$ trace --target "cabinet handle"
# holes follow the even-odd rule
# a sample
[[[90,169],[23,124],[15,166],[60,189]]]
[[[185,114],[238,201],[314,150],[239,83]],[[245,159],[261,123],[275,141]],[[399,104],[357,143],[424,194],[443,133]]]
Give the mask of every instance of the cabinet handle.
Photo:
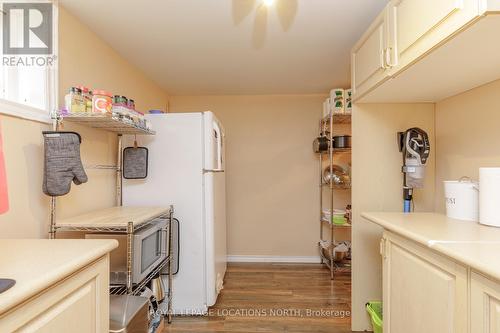
[[[385,257],[385,242],[383,238],[380,241],[379,248],[380,246],[379,250],[380,254],[384,259]]]
[[[381,62],[382,66],[381,64],[382,69],[386,70],[390,68],[389,67],[386,61],[387,59],[387,49],[385,49],[382,51],[381,58]]]
[[[385,60],[388,67],[389,68],[395,67],[396,65],[396,63],[393,63],[392,60],[392,53],[393,49],[394,48],[390,47],[386,49],[385,54]]]

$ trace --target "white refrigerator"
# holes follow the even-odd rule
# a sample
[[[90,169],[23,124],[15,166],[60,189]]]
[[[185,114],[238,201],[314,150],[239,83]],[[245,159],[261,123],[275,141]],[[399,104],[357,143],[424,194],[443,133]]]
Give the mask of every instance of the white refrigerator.
[[[199,314],[215,303],[222,287],[226,268],[225,154],[225,135],[222,125],[211,111],[196,113],[175,113],[146,115],[156,132],[156,136],[137,136],[138,145],[148,148],[149,161],[147,178],[139,180],[123,180],[123,205],[174,205],[174,216],[179,219],[180,248],[179,253],[179,269],[173,280],[173,310],[175,314]],[[124,136],[124,147],[133,146],[135,136]]]

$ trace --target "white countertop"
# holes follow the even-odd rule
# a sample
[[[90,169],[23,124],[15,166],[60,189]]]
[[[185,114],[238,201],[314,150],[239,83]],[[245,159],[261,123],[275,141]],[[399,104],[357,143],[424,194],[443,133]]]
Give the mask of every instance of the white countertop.
[[[16,280],[16,284],[8,290],[0,294],[0,315],[19,304],[96,260],[118,246],[118,242],[114,240],[100,240],[66,239],[55,240],[41,239],[9,240],[0,240],[0,278],[8,278]]]
[[[366,219],[382,227],[387,230],[412,240],[428,247],[470,267],[479,272],[500,280],[500,260],[498,260],[498,254],[500,250],[500,228],[485,226],[474,222],[451,219],[442,214],[432,213],[412,213],[408,214],[402,213],[371,212],[360,214]]]
[[[170,207],[156,207],[158,206],[149,207],[117,206],[98,210],[73,217],[57,221],[57,227],[74,227],[103,228],[126,228],[129,222],[133,223],[134,227],[149,221],[160,216],[168,214],[170,211]]]

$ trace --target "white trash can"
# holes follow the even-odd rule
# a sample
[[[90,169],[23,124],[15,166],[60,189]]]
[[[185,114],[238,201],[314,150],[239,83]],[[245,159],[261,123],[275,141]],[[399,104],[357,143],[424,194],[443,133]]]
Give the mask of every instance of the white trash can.
[[[480,168],[479,170],[481,191],[480,196],[480,223],[486,225],[500,227],[500,168],[489,167],[491,168]]]
[[[479,186],[478,182],[474,181],[467,177],[463,177],[457,181],[444,181],[444,187],[446,207],[446,215],[451,218],[470,221],[479,221]]]

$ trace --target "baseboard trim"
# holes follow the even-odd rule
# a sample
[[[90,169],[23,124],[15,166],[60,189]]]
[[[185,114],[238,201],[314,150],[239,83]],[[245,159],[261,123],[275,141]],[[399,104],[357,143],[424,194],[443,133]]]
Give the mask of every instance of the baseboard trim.
[[[227,255],[227,262],[235,262],[246,263],[244,262],[253,263],[321,263],[321,260],[319,256],[263,256],[255,255],[257,256],[237,255]]]

